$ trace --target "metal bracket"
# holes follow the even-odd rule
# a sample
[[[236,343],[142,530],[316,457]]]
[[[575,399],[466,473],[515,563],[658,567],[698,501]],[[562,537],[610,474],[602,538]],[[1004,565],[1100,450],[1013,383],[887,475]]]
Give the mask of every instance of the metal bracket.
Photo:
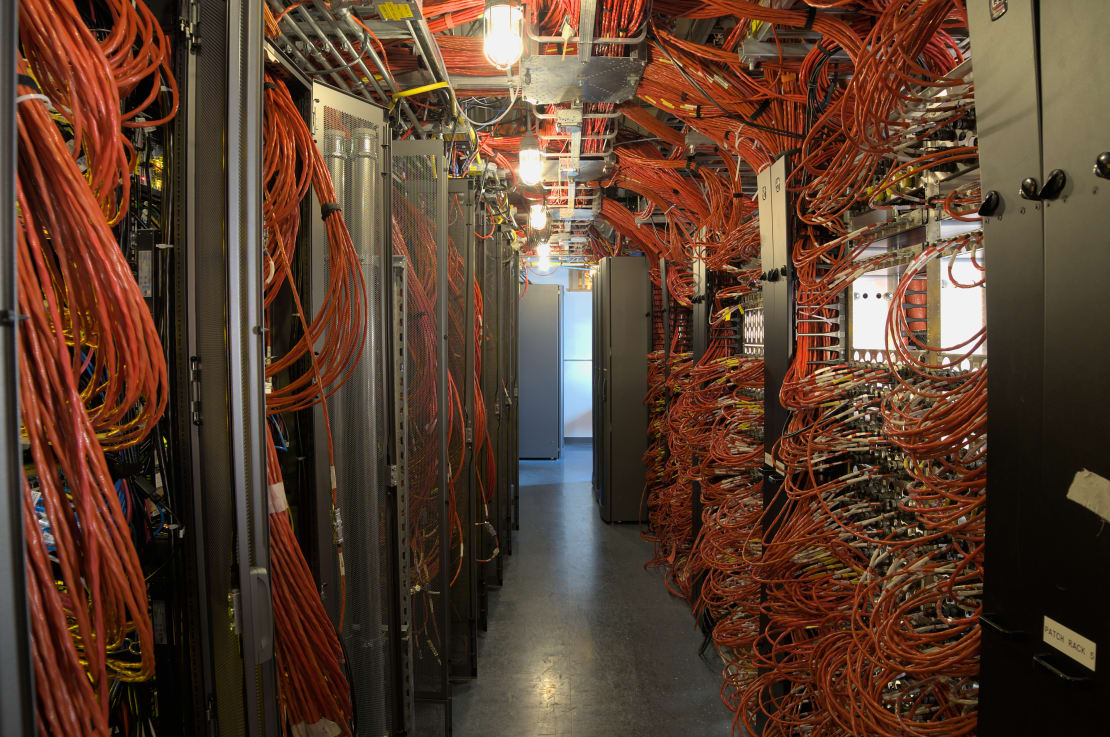
[[[250,644],[254,647],[256,654],[256,662],[260,664],[269,661],[274,655],[274,627],[271,600],[272,596],[268,570],[263,567],[251,567],[249,574],[253,604],[255,641]]]
[[[586,60],[543,55],[535,55],[522,61],[523,96],[529,103],[540,104],[579,101],[586,103],[619,103],[632,99],[643,73],[646,60],[618,57],[592,57]]]

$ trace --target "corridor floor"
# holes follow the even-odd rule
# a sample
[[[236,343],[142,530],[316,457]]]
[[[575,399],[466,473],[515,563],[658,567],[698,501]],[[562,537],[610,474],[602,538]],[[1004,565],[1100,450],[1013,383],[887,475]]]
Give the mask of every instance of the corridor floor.
[[[454,686],[454,737],[728,737],[732,716],[719,699],[721,661],[712,649],[701,659],[697,653],[702,640],[686,603],[668,595],[660,572],[643,569],[652,546],[641,539],[636,525],[607,525],[601,521],[591,495],[591,446],[568,444],[561,461],[521,461],[520,529],[514,536],[513,555],[506,560],[504,588],[490,593],[489,628],[479,642],[478,679]]]

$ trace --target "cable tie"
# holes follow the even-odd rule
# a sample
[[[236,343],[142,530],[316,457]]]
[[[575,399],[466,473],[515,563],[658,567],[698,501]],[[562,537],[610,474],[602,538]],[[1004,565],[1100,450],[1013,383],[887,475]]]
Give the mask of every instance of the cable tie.
[[[274,82],[266,81],[263,85],[263,90],[272,89],[278,89],[278,85]]]
[[[760,104],[749,118],[749,121],[755,121],[768,109],[771,103],[770,98],[765,98]]]
[[[817,12],[817,8],[813,6],[809,6],[807,10],[807,19],[805,24],[803,30],[807,31],[811,30],[815,21],[816,16]]]
[[[321,219],[326,220],[332,213],[341,211],[341,206],[335,202],[329,202],[321,205]]]

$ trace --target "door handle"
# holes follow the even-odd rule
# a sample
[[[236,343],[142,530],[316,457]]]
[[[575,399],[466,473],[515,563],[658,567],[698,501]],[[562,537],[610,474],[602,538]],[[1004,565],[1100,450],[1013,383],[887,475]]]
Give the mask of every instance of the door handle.
[[[1093,170],[1095,175],[1101,178],[1110,179],[1110,150],[1099,154],[1096,159]]]
[[[993,615],[982,614],[979,618],[981,624],[1009,639],[1019,640],[1025,638],[1026,633],[1021,630],[1008,629],[1002,626],[993,619]]]
[[[1054,169],[1050,173],[1044,184],[1039,187],[1036,177],[1028,177],[1021,181],[1018,194],[1024,199],[1033,201],[1054,200],[1060,195],[1067,183],[1067,175],[1062,169]]]
[[[1036,654],[1032,657],[1034,663],[1059,678],[1069,683],[1078,684],[1090,682],[1094,678],[1085,675],[1079,676],[1070,674],[1064,671],[1055,665],[1042,654]]]
[[[998,210],[1001,204],[1001,196],[997,191],[991,190],[986,193],[980,206],[977,214],[982,217],[989,217],[994,215]]]

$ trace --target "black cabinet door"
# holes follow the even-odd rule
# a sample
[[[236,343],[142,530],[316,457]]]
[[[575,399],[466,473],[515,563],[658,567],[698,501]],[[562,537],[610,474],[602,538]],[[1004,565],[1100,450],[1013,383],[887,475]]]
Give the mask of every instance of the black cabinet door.
[[[986,504],[986,539],[979,734],[985,736],[1025,734],[1026,710],[1013,708],[1013,703],[1040,704],[1039,697],[1030,690],[1033,666],[1031,644],[1039,639],[1040,623],[1027,584],[1024,558],[1037,556],[1029,542],[1041,493],[1043,408],[1044,268],[1043,210],[1038,203],[1019,198],[1019,184],[1027,176],[1042,180],[1040,157],[1041,136],[1038,67],[1034,0],[1010,0],[1005,14],[997,17],[987,2],[968,3],[983,193],[996,192],[1001,204],[995,213],[983,221],[986,267],[987,340],[989,357],[988,426],[988,470]]]
[[[1105,647],[1110,646],[1110,536],[1101,517],[1066,497],[1077,472],[1085,469],[1110,478],[1110,388],[1106,368],[1110,348],[1098,326],[1108,303],[1107,276],[1110,272],[1110,183],[1093,172],[1099,155],[1110,148],[1110,57],[1105,45],[1106,7],[1102,0],[1054,0],[1040,3],[1040,54],[1042,101],[1044,187],[1056,169],[1067,179],[1057,198],[1047,193],[1044,202],[1044,388],[1044,477],[1036,508],[1030,511],[1030,578],[1037,585],[1028,592],[1040,626],[1033,632],[1034,652],[1048,667],[1038,667],[1032,686],[1039,693],[1041,721],[1036,725],[1060,734],[1110,735],[1110,681]],[[1104,648],[1094,671],[1045,643],[1045,616]]]

